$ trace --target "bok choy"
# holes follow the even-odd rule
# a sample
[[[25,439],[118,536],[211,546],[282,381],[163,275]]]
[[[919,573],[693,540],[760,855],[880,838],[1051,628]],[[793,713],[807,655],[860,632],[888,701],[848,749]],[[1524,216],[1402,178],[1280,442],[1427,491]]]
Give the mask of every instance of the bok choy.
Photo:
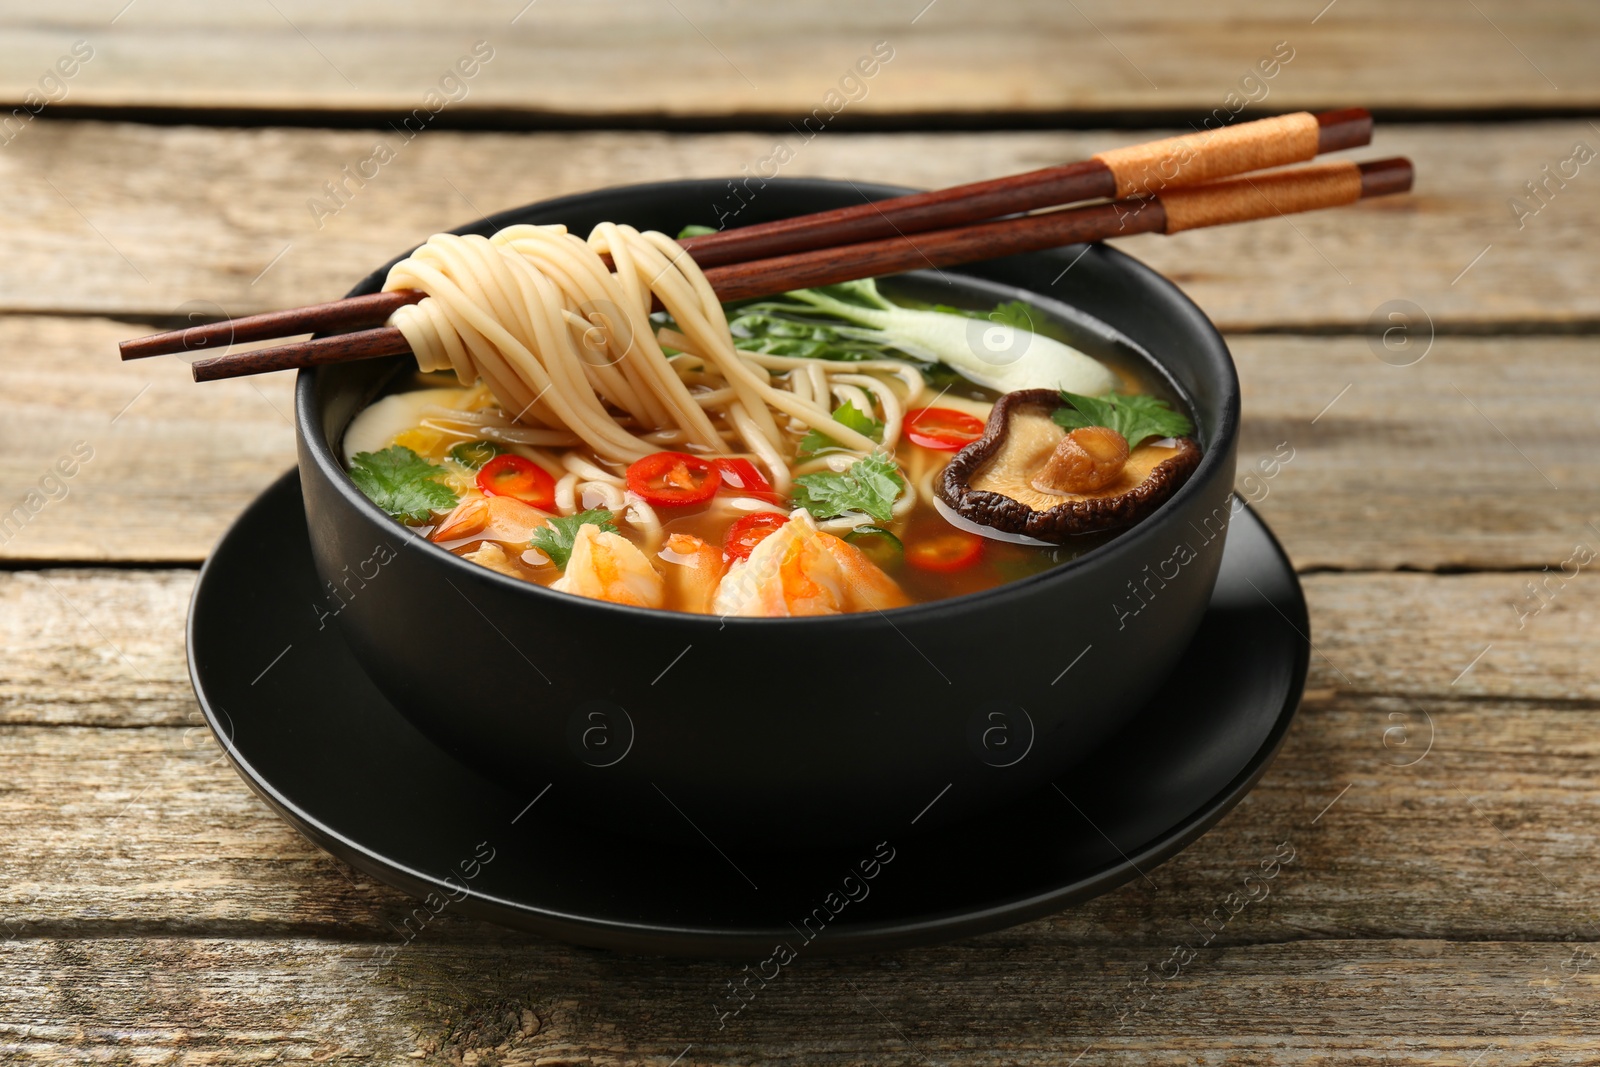
[[[766,301],[733,308],[730,322],[737,347],[781,355],[854,361],[908,356],[927,373],[941,365],[980,385],[1002,392],[1034,388],[1060,389],[1093,397],[1108,392],[1118,383],[1109,368],[1074,348],[1026,328],[1030,319],[1026,306],[1013,301],[987,313],[972,313],[953,308],[926,310],[901,307],[881,295],[872,279],[788,292],[783,301]],[[820,314],[845,323],[818,320]]]

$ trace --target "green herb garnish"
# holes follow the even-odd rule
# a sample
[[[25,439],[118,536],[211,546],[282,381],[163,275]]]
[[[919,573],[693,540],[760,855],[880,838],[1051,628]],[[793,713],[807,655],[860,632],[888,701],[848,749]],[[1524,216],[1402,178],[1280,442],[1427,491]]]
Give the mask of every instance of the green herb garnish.
[[[1126,440],[1131,451],[1146,439],[1187,436],[1193,429],[1191,421],[1164,401],[1150,395],[1129,395],[1112,392],[1100,397],[1088,397],[1062,391],[1060,395],[1064,405],[1053,414],[1053,421],[1069,431],[1085,427],[1105,427],[1118,431]]]
[[[564,569],[570,558],[578,532],[584,525],[597,525],[602,532],[619,532],[612,511],[597,507],[567,517],[553,516],[548,520],[548,524],[534,531],[529,544],[544,553],[557,566]]]
[[[696,224],[684,226],[677,235],[678,241],[689,237],[702,236],[720,232],[715,228],[708,226]]]
[[[880,443],[885,424],[872,416],[864,413],[852,402],[846,401],[832,412],[834,420]],[[821,452],[845,447],[818,429],[811,429],[799,444],[799,458],[807,458]]]
[[[863,512],[882,522],[890,521],[894,504],[905,484],[893,462],[882,454],[874,453],[855,462],[844,472],[820,472],[795,478],[793,494],[793,506],[807,509],[814,518],[824,519],[837,517],[851,511]]]
[[[476,471],[495,457],[508,452],[508,449],[494,441],[480,439],[458,444],[449,450],[450,457],[469,469]]]
[[[352,480],[373,503],[398,520],[414,524],[426,521],[433,511],[453,508],[458,502],[457,493],[435,480],[445,473],[443,469],[424,459],[411,449],[396,445],[377,452],[358,452],[351,460],[349,473]]]

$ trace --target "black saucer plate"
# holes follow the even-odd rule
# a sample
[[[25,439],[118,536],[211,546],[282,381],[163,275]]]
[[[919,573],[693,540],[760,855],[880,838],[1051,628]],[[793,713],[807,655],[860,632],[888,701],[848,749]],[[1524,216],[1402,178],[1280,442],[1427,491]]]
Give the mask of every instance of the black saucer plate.
[[[1297,577],[1264,524],[1246,508],[1234,517],[1215,594],[1198,636],[1170,681],[1142,715],[1047,790],[970,822],[918,830],[915,810],[899,825],[864,829],[866,844],[855,850],[764,853],[663,845],[595,825],[573,809],[579,798],[513,794],[476,774],[430,743],[387,703],[349,655],[314,577],[297,474],[290,472],[256,500],[229,531],[199,575],[187,626],[191,678],[208,722],[244,780],[282,816],[321,848],[382,881],[424,900],[418,910],[451,910],[577,943],[642,953],[766,958],[780,941],[805,954],[880,950],[946,940],[1012,925],[1096,896],[1138,876],[1195,840],[1241,799],[1268,766],[1298,706],[1308,663],[1308,612]],[[470,674],[464,674],[461,700],[473,700]],[[1062,679],[1063,699],[1070,699],[1070,670]]]

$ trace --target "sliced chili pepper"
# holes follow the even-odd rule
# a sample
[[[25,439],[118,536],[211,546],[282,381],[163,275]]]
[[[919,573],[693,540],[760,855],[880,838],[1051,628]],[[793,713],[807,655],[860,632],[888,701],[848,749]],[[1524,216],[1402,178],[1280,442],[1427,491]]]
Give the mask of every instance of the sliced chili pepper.
[[[939,573],[951,573],[966,569],[977,563],[983,554],[983,538],[959,530],[950,530],[932,536],[915,538],[906,546],[905,557],[908,563],[922,570]]]
[[[659,452],[644,457],[628,467],[626,474],[627,488],[650,505],[662,507],[679,507],[704,503],[714,496],[722,482],[722,472],[704,459],[678,452]]]
[[[775,503],[781,503],[782,499],[768,480],[750,460],[739,458],[719,458],[713,462],[722,475],[723,486],[737,491],[742,494]]]
[[[788,520],[787,515],[771,512],[759,512],[742,516],[730,526],[724,539],[723,552],[733,559],[747,559],[757,545],[784,525]]]
[[[958,451],[979,438],[986,427],[983,421],[964,412],[942,407],[926,407],[911,410],[906,414],[903,425],[905,434],[913,443],[926,448],[943,451]]]
[[[455,445],[449,451],[449,456],[470,469],[477,470],[497,456],[507,453],[507,449],[496,442],[485,439],[478,439]]]
[[[533,506],[543,509],[553,508],[555,500],[555,482],[551,475],[537,464],[521,456],[513,454],[502,454],[486,462],[476,475],[476,484],[486,495],[513,497]]]

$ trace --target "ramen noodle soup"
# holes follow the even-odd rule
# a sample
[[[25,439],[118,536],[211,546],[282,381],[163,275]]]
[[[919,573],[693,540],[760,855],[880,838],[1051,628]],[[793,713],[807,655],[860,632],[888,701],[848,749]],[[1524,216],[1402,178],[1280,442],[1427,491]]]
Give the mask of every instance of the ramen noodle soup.
[[[728,616],[803,616],[885,610],[977,592],[1044,571],[1092,549],[1158,507],[1192,473],[1200,451],[1167,385],[1133,349],[1054,321],[1021,302],[963,309],[926,305],[869,280],[723,307],[688,254],[670,237],[605,223],[584,240],[556,226],[515,226],[488,238],[439,235],[392,269],[385,288],[419,288],[428,296],[391,316],[417,356],[419,372],[403,374],[348,427],[342,449],[352,480],[376,505],[436,545],[511,578],[619,605]]]

